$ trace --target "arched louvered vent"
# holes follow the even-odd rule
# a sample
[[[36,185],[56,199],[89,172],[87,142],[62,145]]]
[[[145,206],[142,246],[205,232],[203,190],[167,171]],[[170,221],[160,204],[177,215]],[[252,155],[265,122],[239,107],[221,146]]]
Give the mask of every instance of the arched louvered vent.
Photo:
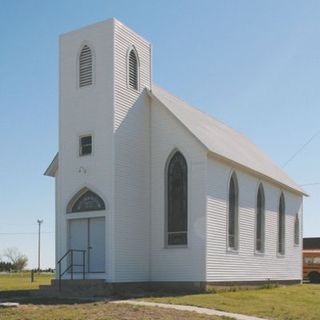
[[[138,61],[137,56],[134,50],[132,48],[129,54],[128,69],[128,83],[130,88],[132,88],[136,90],[138,90]]]
[[[89,46],[88,45],[84,45],[82,49],[80,54],[79,65],[79,86],[82,87],[90,85],[92,85],[92,75],[93,71],[92,58],[92,52]]]

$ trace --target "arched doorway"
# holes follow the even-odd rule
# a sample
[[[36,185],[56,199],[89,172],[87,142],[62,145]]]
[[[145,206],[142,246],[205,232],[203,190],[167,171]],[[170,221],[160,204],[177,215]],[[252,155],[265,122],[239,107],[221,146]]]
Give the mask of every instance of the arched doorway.
[[[92,216],[91,212],[105,210],[105,204],[101,197],[89,189],[87,188],[83,188],[72,198],[67,207],[67,214],[70,214],[87,212],[91,216],[78,218],[74,216],[70,219],[68,219],[68,249],[85,250],[86,252],[86,272],[91,273],[105,273],[105,243],[106,239],[105,232],[105,216]],[[74,268],[74,272],[82,272],[82,256],[80,252],[79,253],[75,252],[73,258]]]

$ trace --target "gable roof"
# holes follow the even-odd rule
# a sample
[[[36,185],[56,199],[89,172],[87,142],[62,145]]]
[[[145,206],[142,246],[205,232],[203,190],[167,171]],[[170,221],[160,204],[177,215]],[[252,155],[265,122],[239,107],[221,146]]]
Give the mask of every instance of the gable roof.
[[[56,153],[56,154],[52,161],[44,173],[45,176],[55,177],[56,175],[56,173],[58,169],[58,153]]]
[[[306,195],[303,189],[298,186],[291,178],[251,141],[242,134],[195,108],[161,88],[153,84],[152,89],[150,92],[151,97],[157,100],[171,112],[206,148],[208,152],[217,157],[239,166],[280,185],[281,186],[300,194]]]

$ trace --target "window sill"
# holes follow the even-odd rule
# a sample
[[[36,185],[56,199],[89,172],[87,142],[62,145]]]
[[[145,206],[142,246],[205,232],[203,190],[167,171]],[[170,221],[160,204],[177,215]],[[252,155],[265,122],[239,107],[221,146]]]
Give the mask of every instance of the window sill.
[[[254,255],[257,256],[261,257],[265,256],[265,252],[263,251],[255,251]]]
[[[85,154],[78,153],[80,154],[78,154],[79,158],[92,156],[93,154],[93,152]]]
[[[227,248],[226,252],[228,253],[226,254],[231,254],[238,255],[239,253],[239,249]]]
[[[82,90],[92,88],[94,84],[95,83],[90,83],[92,84],[88,84],[86,85],[80,86],[80,84],[78,84],[78,90]]]
[[[162,249],[187,249],[189,248],[188,245],[167,245]]]
[[[285,253],[277,253],[277,258],[285,258]]]
[[[134,88],[129,86],[130,85],[127,85],[127,89],[129,89],[131,91],[136,93],[140,93],[140,89],[139,88],[137,89]]]

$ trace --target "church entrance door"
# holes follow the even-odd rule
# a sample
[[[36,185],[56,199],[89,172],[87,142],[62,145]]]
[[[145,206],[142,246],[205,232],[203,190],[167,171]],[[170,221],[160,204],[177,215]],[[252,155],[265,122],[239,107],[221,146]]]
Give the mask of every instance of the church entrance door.
[[[105,243],[106,239],[105,234],[105,217],[98,217],[96,218],[75,219],[69,220],[69,225],[68,229],[69,235],[69,249],[86,250],[86,272],[91,273],[105,273]],[[74,252],[73,259],[74,265],[81,265],[83,257],[82,258],[82,253]],[[74,272],[82,272],[82,266],[74,266]]]

